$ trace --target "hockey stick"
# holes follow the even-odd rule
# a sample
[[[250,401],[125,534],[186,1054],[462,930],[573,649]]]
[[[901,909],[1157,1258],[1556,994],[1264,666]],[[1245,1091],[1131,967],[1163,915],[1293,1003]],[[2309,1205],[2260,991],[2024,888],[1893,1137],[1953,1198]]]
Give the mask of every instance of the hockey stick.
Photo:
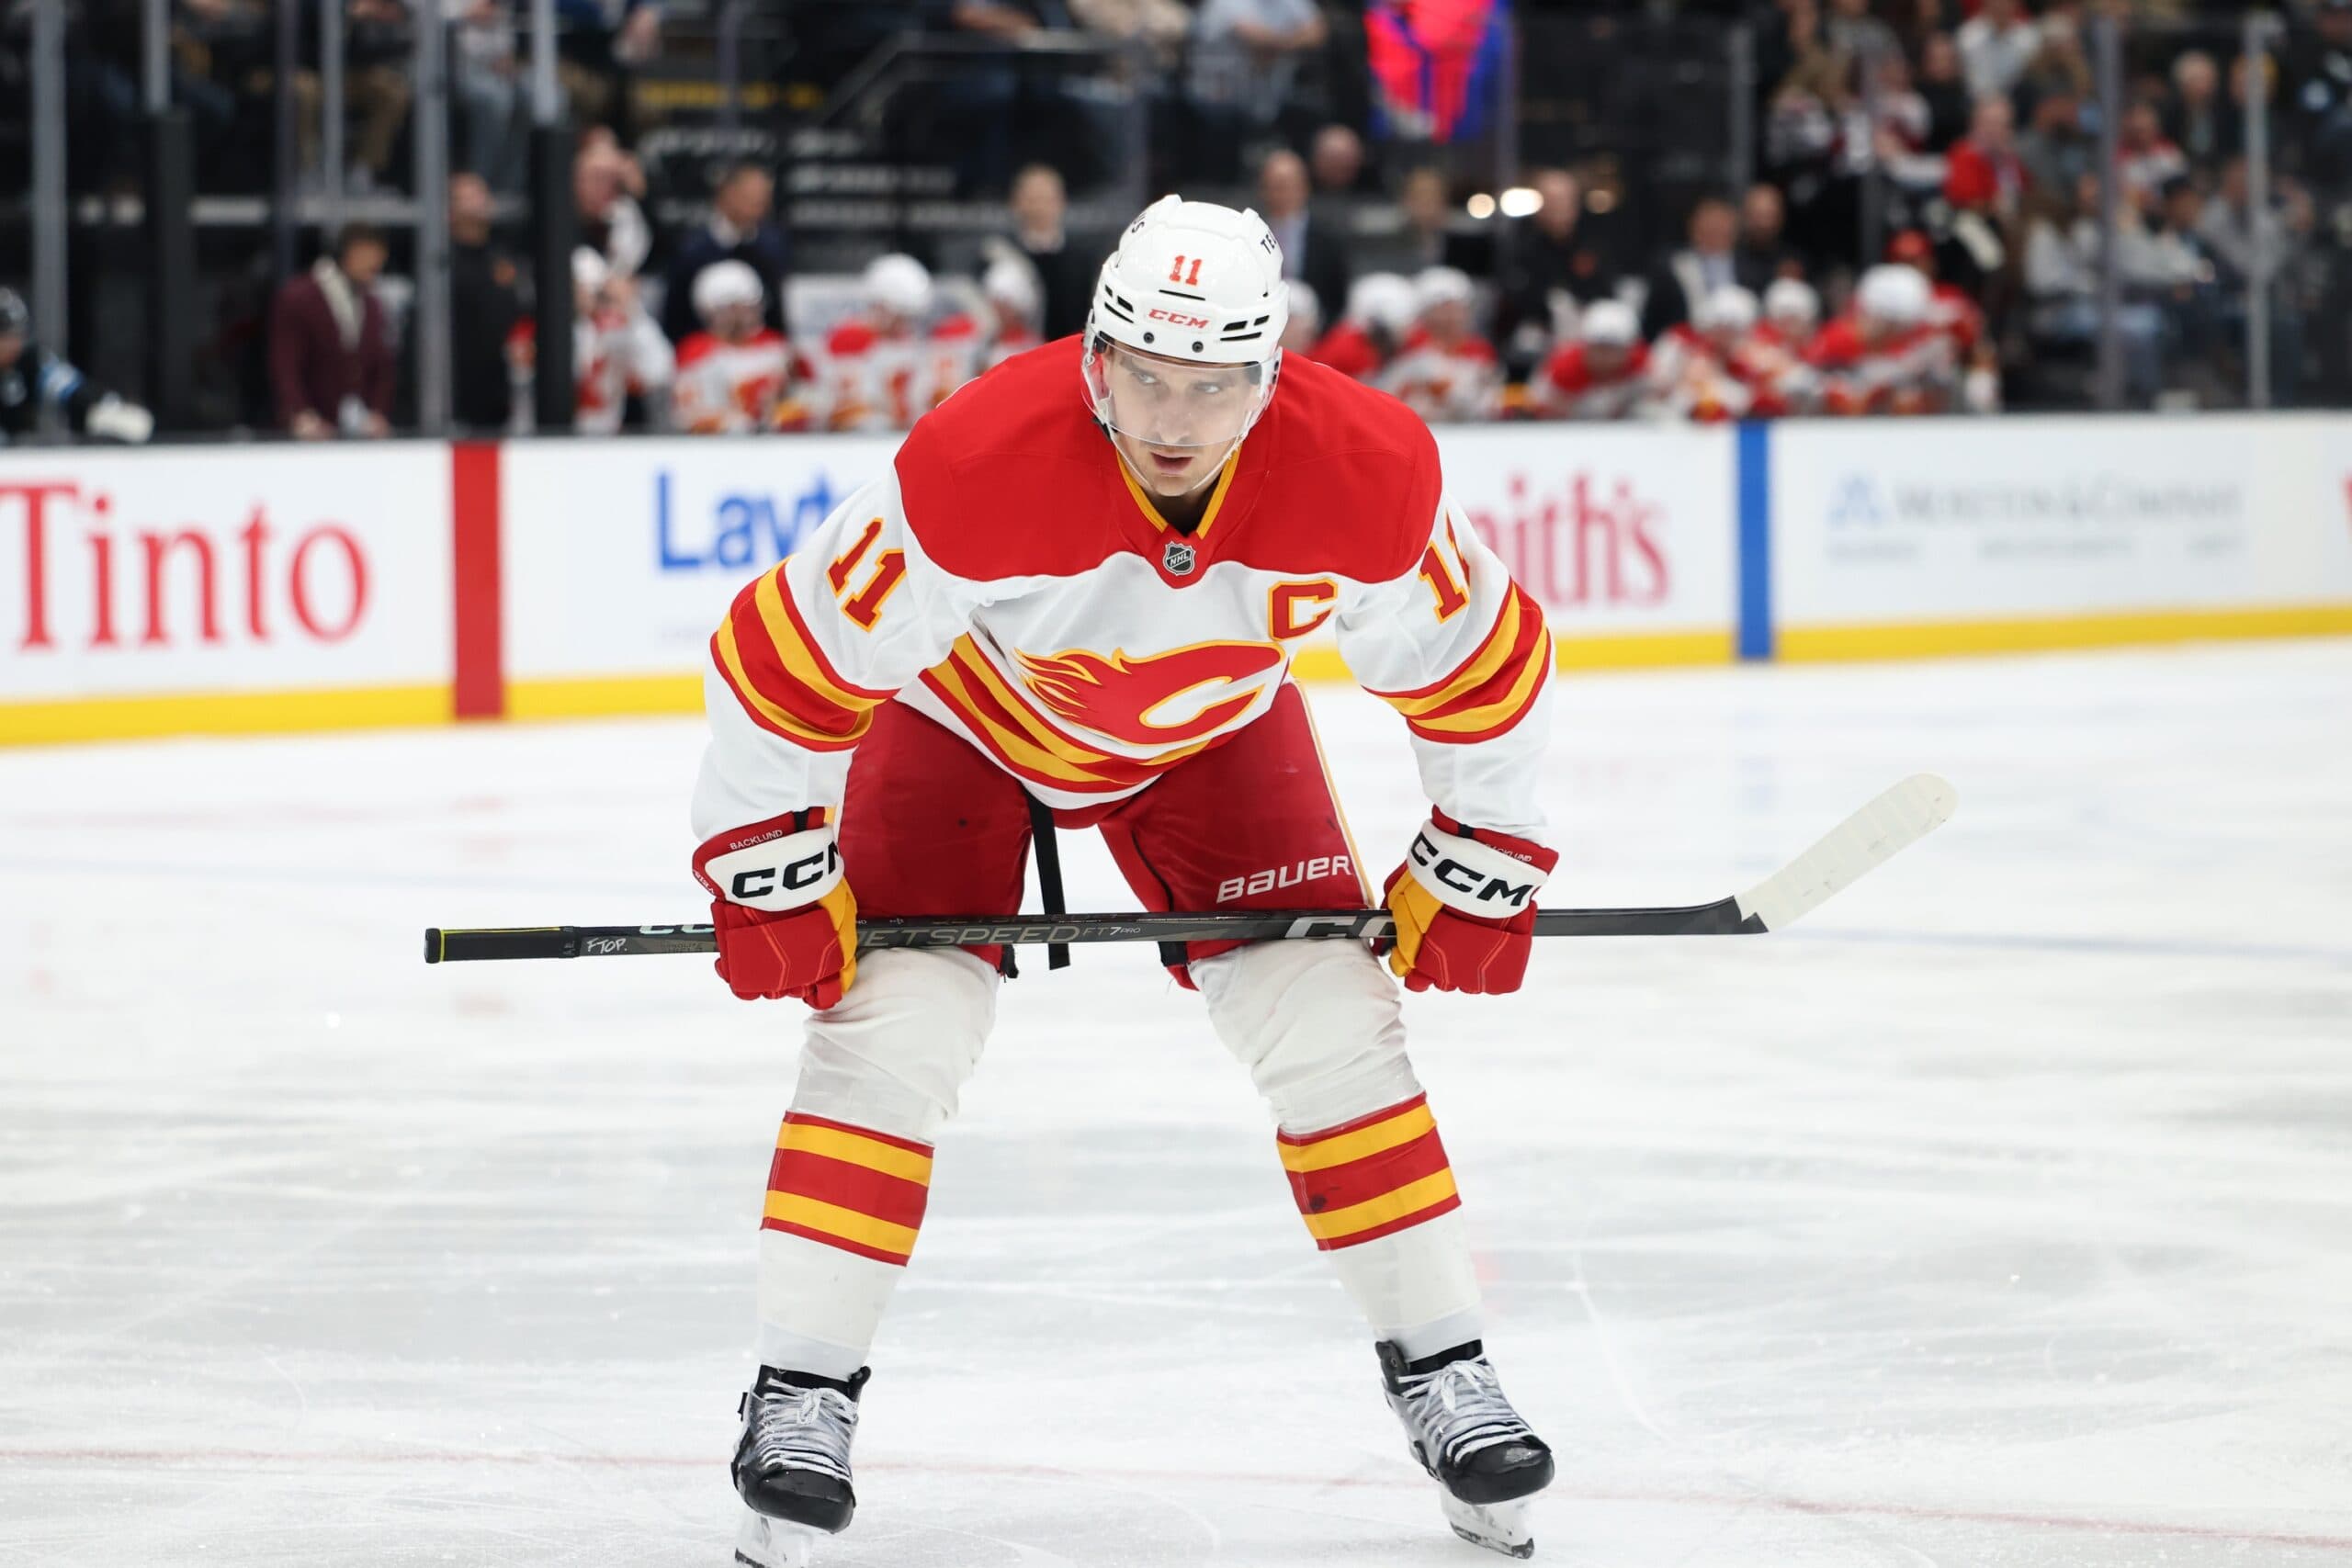
[[[1746,892],[1693,907],[1539,909],[1534,929],[1537,936],[1657,936],[1754,934],[1784,928],[1949,818],[1957,800],[1951,784],[1924,773],[1905,780],[1877,796],[1783,868]],[[1381,938],[1392,931],[1385,909],[1320,910],[1077,914],[1050,918],[890,918],[858,922],[859,950],[1010,944]],[[684,925],[427,930],[424,956],[427,963],[716,952],[710,925]]]

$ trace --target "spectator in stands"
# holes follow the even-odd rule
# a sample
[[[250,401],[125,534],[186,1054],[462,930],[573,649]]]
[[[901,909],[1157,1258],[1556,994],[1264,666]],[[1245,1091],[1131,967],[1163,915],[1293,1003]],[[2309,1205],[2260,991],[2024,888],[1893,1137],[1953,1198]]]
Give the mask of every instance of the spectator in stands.
[[[721,260],[739,260],[751,266],[763,284],[766,324],[781,333],[785,328],[782,301],[788,258],[786,238],[772,218],[774,179],[762,165],[742,162],[726,170],[714,193],[710,218],[680,243],[668,268],[662,315],[662,329],[674,341],[682,340],[698,325],[692,304],[692,281],[704,268]]]
[[[1627,419],[1644,407],[1649,396],[1649,355],[1634,310],[1621,301],[1609,299],[1595,301],[1583,311],[1575,333],[1553,351],[1529,387],[1531,411],[1540,417],[1588,420]]]
[[[2096,100],[2095,83],[2074,11],[2053,6],[2041,18],[2041,45],[2018,85],[2014,95],[2031,110],[2050,96],[2067,96],[2080,102]]]
[[[2018,141],[2018,153],[2030,185],[2052,191],[2072,191],[2081,176],[2097,169],[2098,141],[2084,123],[2084,102],[2070,90],[2052,90],[2037,99],[2030,124]]]
[[[1419,312],[1415,329],[1384,375],[1381,384],[1430,423],[1476,422],[1495,419],[1500,413],[1502,381],[1499,362],[1491,344],[1476,333],[1473,318],[1476,287],[1458,268],[1429,267],[1412,281]]]
[[[1348,198],[1367,194],[1366,158],[1363,139],[1350,126],[1335,123],[1323,126],[1316,133],[1310,150],[1310,170],[1317,199]]]
[[[2013,112],[2007,96],[1992,93],[1979,97],[1973,111],[1970,134],[1949,151],[1943,191],[1946,200],[1957,210],[1978,213],[2004,226],[2015,219],[2026,182],[2026,173],[2016,146]]]
[[[449,182],[450,277],[452,409],[458,423],[479,431],[496,432],[506,429],[512,411],[506,345],[523,312],[516,265],[492,246],[493,197],[489,184],[480,174],[456,174]]]
[[[638,201],[646,188],[643,172],[636,158],[623,150],[611,129],[596,126],[583,134],[574,159],[573,191],[581,240],[603,255],[615,276],[635,277],[651,251],[651,230]]]
[[[2103,316],[2100,284],[2100,182],[2095,173],[2085,173],[2075,181],[2070,204],[2039,194],[2027,230],[2022,276],[2030,308],[2029,338],[2042,344],[2086,352],[2099,341]],[[2162,321],[2154,307],[2133,300],[2120,305],[2112,323],[2123,348],[2127,392],[2136,403],[2151,401],[2159,386]],[[2127,229],[2117,235],[2119,245],[2137,235],[2136,210],[2125,205],[2118,215]]]
[[[1984,0],[1975,15],[1960,27],[1954,38],[1971,98],[1981,100],[1989,96],[2008,96],[2016,87],[2041,47],[2041,32],[2026,14],[2022,0]]]
[[[1273,124],[1288,99],[1301,58],[1323,46],[1328,37],[1327,20],[1314,0],[1201,0],[1194,24],[1190,92],[1196,104],[1236,110],[1245,125],[1261,128]]]
[[[1180,64],[1183,45],[1192,27],[1193,14],[1181,0],[1067,0],[1071,18],[1080,27],[1100,37],[1135,43],[1148,51],[1156,73],[1172,71]]]
[[[1397,274],[1375,271],[1357,278],[1351,288],[1343,317],[1310,351],[1308,356],[1358,380],[1377,385],[1410,334],[1418,313],[1418,301],[1410,280]]]
[[[523,85],[516,58],[514,20],[509,0],[441,0],[452,26],[450,62],[452,95],[461,110],[465,167],[487,180],[493,190],[507,195],[521,195],[527,176],[529,137],[523,108]]]
[[[350,166],[342,173],[348,187],[365,191],[381,181],[390,167],[411,102],[409,12],[401,0],[344,0],[345,65],[344,85],[345,114],[356,121],[356,132],[349,145]],[[318,68],[322,46],[316,4],[300,7],[300,58],[306,62],[294,73],[298,154],[304,171],[320,172],[323,85]],[[248,77],[248,88],[264,97],[275,91],[274,62],[255,66]]]
[[[1513,370],[1523,372],[1535,365],[1553,338],[1574,319],[1580,306],[1612,294],[1618,280],[1601,250],[1583,229],[1584,196],[1576,175],[1561,168],[1536,171],[1530,182],[1542,201],[1533,214],[1511,221],[1502,239],[1497,334]]]
[[[331,439],[337,434],[380,437],[390,434],[390,414],[395,389],[394,357],[386,311],[372,291],[389,254],[381,232],[363,223],[345,227],[332,254],[322,256],[307,271],[285,281],[272,306],[269,366],[279,427],[303,440]]]
[[[1374,247],[1374,258],[1380,266],[1413,275],[1430,265],[1453,265],[1478,276],[1491,270],[1488,250],[1453,227],[1455,209],[1449,181],[1442,168],[1423,164],[1407,172],[1401,183],[1396,205],[1405,223],[1394,242]]]
[[[1942,154],[1967,133],[1974,96],[1967,84],[1959,48],[1951,33],[1931,32],[1922,45],[1917,88],[1928,112],[1929,118],[1924,151]]]
[[[2245,159],[2240,155],[2225,165],[2219,189],[2206,204],[2196,231],[2214,261],[2219,280],[2219,323],[2223,336],[2234,343],[2244,336],[2249,296],[2258,277],[2269,277],[2274,401],[2290,402],[2300,379],[2303,348],[2300,290],[2290,286],[2301,273],[2316,219],[2309,193],[2291,181],[2280,179],[2269,209],[2257,214],[2253,208]]]
[[[2122,196],[2153,216],[2159,205],[2164,188],[2188,173],[2188,164],[2182,151],[2164,134],[2159,110],[2154,102],[2143,99],[2131,104],[2119,129],[2118,170]]]
[[[1644,334],[1653,342],[1693,318],[1698,303],[1720,288],[1738,282],[1735,248],[1738,220],[1731,203],[1719,196],[1706,196],[1694,204],[1687,221],[1688,244],[1666,256],[1650,275],[1644,310]]]
[[[560,75],[575,117],[581,122],[627,126],[630,111],[627,85],[629,70],[653,58],[660,51],[662,0],[556,0]]]
[[[1758,182],[1744,192],[1740,209],[1737,243],[1734,254],[1734,276],[1742,286],[1759,294],[1776,278],[1804,276],[1802,259],[1785,241],[1786,209],[1781,190],[1770,183]]]
[[[632,398],[653,406],[652,423],[661,427],[661,405],[675,377],[676,361],[670,343],[642,307],[633,280],[616,278],[599,253],[582,245],[572,255],[573,308],[572,318],[573,428],[583,434],[612,434],[622,429]],[[520,434],[534,428],[537,321],[524,317],[509,336],[507,353],[514,381],[514,416],[510,428]]]
[[[1309,211],[1309,186],[1306,164],[1296,153],[1282,148],[1267,155],[1260,167],[1258,209],[1282,250],[1283,277],[1308,282],[1319,299],[1345,299],[1350,276],[1345,237],[1319,222]]]
[[[1068,203],[1063,176],[1049,164],[1032,164],[1022,170],[1012,183],[1010,206],[1014,226],[1012,243],[1036,274],[1042,300],[1041,332],[1049,342],[1082,330],[1101,260],[1070,243],[1065,229]]]
[[[2188,50],[2175,60],[2171,73],[2173,95],[2166,107],[2165,132],[2195,166],[2208,170],[2238,151],[2243,129],[2243,116],[2224,109],[2220,101],[2221,74],[2212,56],[2201,50]]]
[[[2320,0],[2315,29],[2307,35],[2298,30],[2290,63],[2293,116],[2299,139],[2306,148],[2309,174],[2330,188],[2338,188],[2352,179],[2352,0]]]

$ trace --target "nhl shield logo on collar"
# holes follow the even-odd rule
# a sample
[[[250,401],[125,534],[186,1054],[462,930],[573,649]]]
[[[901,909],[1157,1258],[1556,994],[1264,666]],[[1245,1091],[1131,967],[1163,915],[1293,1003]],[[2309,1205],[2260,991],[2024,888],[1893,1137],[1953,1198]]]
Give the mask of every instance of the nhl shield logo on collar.
[[[1181,540],[1170,540],[1163,550],[1163,566],[1170,575],[1188,576],[1193,570],[1196,560],[1195,547],[1190,543]]]

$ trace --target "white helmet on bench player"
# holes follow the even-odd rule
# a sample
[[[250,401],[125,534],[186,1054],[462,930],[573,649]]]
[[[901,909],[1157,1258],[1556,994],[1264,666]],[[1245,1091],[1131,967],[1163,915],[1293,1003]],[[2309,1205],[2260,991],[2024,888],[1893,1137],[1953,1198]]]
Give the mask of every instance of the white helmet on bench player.
[[[1088,402],[1100,422],[1119,432],[1106,378],[1105,356],[1114,344],[1144,355],[1196,365],[1244,367],[1249,400],[1235,429],[1230,417],[1208,421],[1191,440],[1166,431],[1123,431],[1167,446],[1237,446],[1266,406],[1277,378],[1288,308],[1280,250],[1258,214],[1170,195],[1152,204],[1130,224],[1101,270],[1085,331],[1082,364]]]

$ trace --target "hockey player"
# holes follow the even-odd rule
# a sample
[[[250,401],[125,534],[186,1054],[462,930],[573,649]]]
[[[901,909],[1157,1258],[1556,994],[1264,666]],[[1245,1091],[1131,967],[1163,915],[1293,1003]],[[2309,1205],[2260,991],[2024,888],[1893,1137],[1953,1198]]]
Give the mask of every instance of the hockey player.
[[[621,429],[628,396],[650,397],[668,390],[675,373],[675,359],[670,344],[639,301],[633,279],[614,279],[605,258],[591,247],[574,250],[573,367],[575,377],[574,429],[584,434],[612,434]],[[532,385],[536,371],[536,321],[527,315],[517,321],[507,340],[507,356],[514,387],[509,426],[518,434],[534,429]]]
[[[976,324],[960,313],[931,324],[936,295],[930,271],[911,256],[892,253],[869,263],[861,279],[865,310],[835,328],[825,344],[822,372],[831,429],[844,431],[904,431],[978,372],[983,345]]]
[[[1016,912],[1035,808],[1067,829],[1098,828],[1139,900],[1156,909],[1361,906],[1370,901],[1289,665],[1300,640],[1329,624],[1355,676],[1401,712],[1434,806],[1384,894],[1398,931],[1385,964],[1409,988],[1501,993],[1521,983],[1538,890],[1555,863],[1538,806],[1553,654],[1543,614],[1443,494],[1434,441],[1400,404],[1277,348],[1286,312],[1278,245],[1256,214],[1167,197],[1134,221],[1101,270],[1085,333],[1014,359],[915,426],[886,475],[852,494],[793,556],[741,590],[712,640],[706,701],[713,734],[695,795],[695,873],[711,896],[720,976],[742,998],[794,997],[812,1008],[796,1092],[771,1169],[760,1247],[761,1359],[731,1467],[747,1515],[738,1560],[775,1568],[853,1517],[852,1450],[870,1342],[922,1227],[936,1140],[989,1032],[1001,950],[855,950],[858,915]],[[1361,943],[1200,942],[1162,954],[1267,1098],[1300,1214],[1375,1335],[1385,1394],[1460,1531],[1518,1555],[1530,1544],[1515,1504],[1550,1482],[1552,1457],[1505,1398],[1482,1348],[1477,1276],[1437,1125],[1406,1055],[1396,983]]]
[[[1288,281],[1286,296],[1288,321],[1282,346],[1285,351],[1306,355],[1322,337],[1322,305],[1314,287],[1303,280],[1295,279]]]
[[[1476,289],[1466,274],[1453,267],[1434,266],[1424,269],[1413,281],[1418,316],[1416,328],[1376,383],[1430,422],[1476,422],[1498,418],[1502,407],[1502,370],[1493,346],[1476,332],[1471,316]]]
[[[148,410],[89,383],[74,365],[30,340],[30,314],[23,299],[13,290],[0,287],[0,446],[20,441],[38,433],[44,410],[55,410],[66,430],[86,437],[131,444],[145,443],[153,433],[153,420]]]
[[[1990,413],[2000,410],[2000,393],[1997,350],[1986,333],[1985,313],[1976,299],[1965,289],[1940,277],[1936,249],[1922,231],[1908,229],[1897,234],[1888,244],[1887,260],[1915,268],[1928,282],[1931,292],[1925,321],[1950,340],[1955,363],[1962,367],[1961,400],[1970,412]]]
[[[1659,412],[1705,423],[1739,418],[1747,412],[1753,395],[1738,360],[1738,351],[1757,323],[1759,310],[1754,294],[1741,286],[1728,284],[1718,287],[1701,300],[1691,321],[1668,328],[1651,353],[1651,376],[1655,403]]]
[[[1627,418],[1643,407],[1650,392],[1648,348],[1641,340],[1638,318],[1630,307],[1615,299],[1600,299],[1584,309],[1575,339],[1555,349],[1531,387],[1531,400],[1538,416],[1593,421]]]
[[[1823,377],[1823,410],[1833,414],[1911,414],[1946,412],[1952,406],[1961,374],[1950,337],[1928,321],[1932,296],[1927,279],[1912,266],[1883,263],[1866,271],[1857,288],[1851,310],[1825,326],[1806,351],[1807,360]]]
[[[1357,380],[1376,384],[1413,328],[1417,307],[1411,281],[1395,273],[1373,273],[1357,279],[1350,288],[1343,319],[1322,336],[1306,355]]]
[[[1740,371],[1752,390],[1751,416],[1766,418],[1810,412],[1819,399],[1819,377],[1804,355],[1818,327],[1819,299],[1812,287],[1800,279],[1782,277],[1770,284],[1763,296],[1763,316],[1740,353]]]
[[[808,375],[784,337],[763,322],[764,288],[753,268],[740,260],[721,260],[704,268],[693,280],[693,304],[705,328],[679,344],[673,417],[681,428],[694,434],[741,434],[767,430],[800,430],[810,423],[804,396]]]
[[[981,276],[981,289],[993,321],[982,359],[985,369],[1041,344],[1037,328],[1044,305],[1035,268],[1020,256],[1005,256],[990,264]]]

